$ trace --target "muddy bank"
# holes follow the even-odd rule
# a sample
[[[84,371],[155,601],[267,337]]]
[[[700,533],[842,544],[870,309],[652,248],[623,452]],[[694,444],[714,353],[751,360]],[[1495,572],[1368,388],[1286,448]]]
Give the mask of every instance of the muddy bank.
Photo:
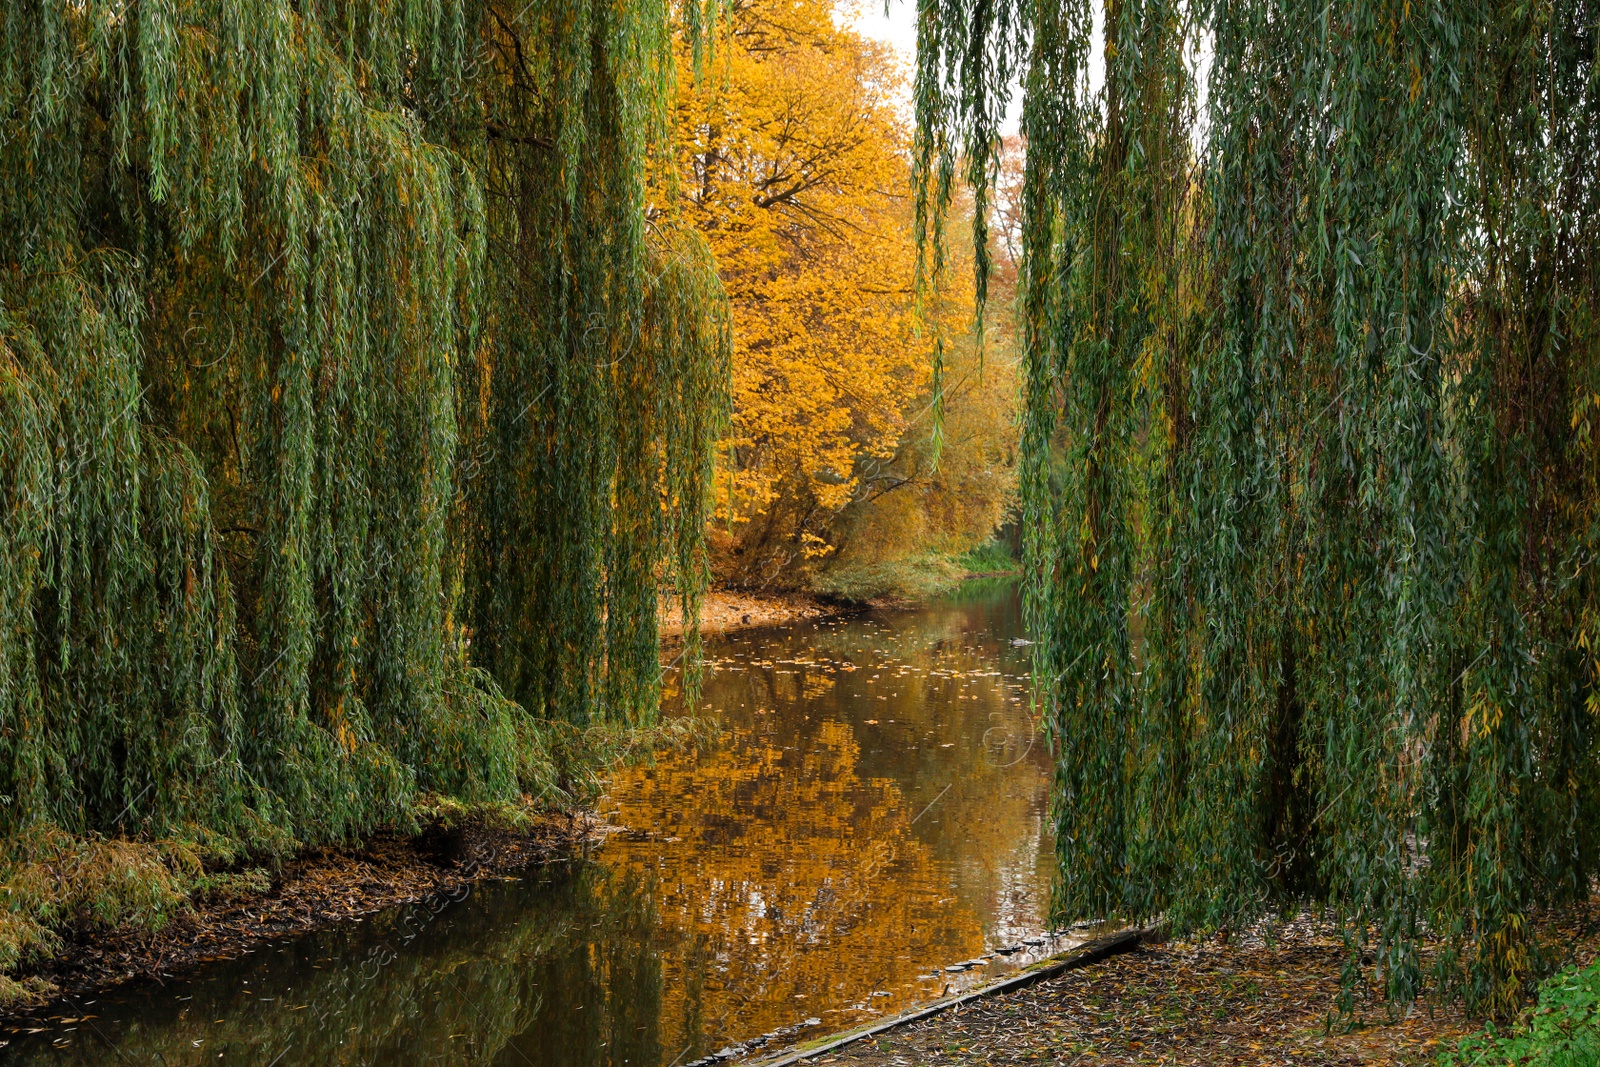
[[[513,829],[467,820],[450,827],[433,826],[417,837],[381,833],[359,848],[309,850],[283,863],[271,876],[271,887],[264,894],[225,902],[202,902],[155,934],[125,931],[84,933],[69,939],[54,957],[12,972],[16,980],[47,983],[47,991],[31,1004],[14,1004],[0,1010],[0,1024],[14,1033],[62,1013],[69,998],[101,992],[131,980],[174,978],[203,962],[240,956],[263,942],[349,921],[389,908],[464,895],[474,882],[537,864],[563,859],[602,839],[612,829],[589,812],[539,816],[528,825]]]
[[[849,603],[804,593],[754,593],[715,589],[706,595],[701,612],[700,631],[706,634],[781,625],[794,622],[855,615],[876,606]],[[663,644],[671,644],[682,638],[684,627],[676,602],[663,602],[657,615]]]
[[[906,611],[923,605],[918,600],[888,597],[861,602],[803,592],[753,592],[719,589],[707,593],[702,605],[700,632],[709,634],[784,625],[795,622],[856,616],[869,611]],[[664,647],[673,647],[685,632],[677,601],[663,599],[658,606],[658,626]],[[961,580],[1015,578],[1021,574],[1018,570],[969,571],[961,576]]]

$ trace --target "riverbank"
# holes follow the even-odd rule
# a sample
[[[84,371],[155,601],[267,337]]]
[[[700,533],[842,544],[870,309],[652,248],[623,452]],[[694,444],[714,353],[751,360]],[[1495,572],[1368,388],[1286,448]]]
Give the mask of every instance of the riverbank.
[[[1433,1064],[1442,1050],[1480,1027],[1455,1004],[1419,1004],[1392,1018],[1376,987],[1359,986],[1356,1008],[1347,1021],[1338,1018],[1337,1003],[1346,951],[1330,926],[1302,919],[1272,928],[1262,927],[1226,941],[1146,943],[1135,951],[1010,992],[974,999],[948,1011],[880,1033],[803,1062],[828,1067],[1003,1067],[1037,1064],[1070,1064],[1076,1067],[1151,1065],[1293,1064],[1320,1067]],[[1600,902],[1592,902],[1540,925],[1547,947],[1561,963],[1588,964],[1600,951]]]
[[[702,634],[721,633],[791,624],[797,622],[849,617],[869,611],[910,610],[923,603],[916,599],[883,596],[865,602],[805,592],[758,592],[718,589],[708,592],[704,598],[699,629]],[[677,601],[664,598],[658,607],[658,625],[663,644],[670,646],[682,638],[684,628]],[[957,581],[1018,577],[1019,571],[1012,569],[966,570]]]
[[[869,609],[874,605],[855,604],[806,593],[760,593],[729,590],[712,590],[705,595],[699,629],[702,634],[719,633],[854,615]],[[680,640],[685,629],[676,601],[663,600],[658,611],[659,631],[665,644]]]
[[[248,873],[259,879],[259,890],[222,898],[201,896],[153,933],[125,927],[109,931],[87,924],[63,939],[56,951],[14,969],[7,977],[25,992],[0,1005],[0,1024],[15,1033],[72,1010],[77,997],[104,991],[132,980],[167,980],[207,961],[234,958],[263,942],[361,918],[396,906],[459,898],[476,882],[568,856],[603,838],[611,829],[587,810],[568,813],[531,812],[512,822],[471,815],[431,823],[417,836],[381,832],[358,848],[305,850],[269,873],[265,868]]]

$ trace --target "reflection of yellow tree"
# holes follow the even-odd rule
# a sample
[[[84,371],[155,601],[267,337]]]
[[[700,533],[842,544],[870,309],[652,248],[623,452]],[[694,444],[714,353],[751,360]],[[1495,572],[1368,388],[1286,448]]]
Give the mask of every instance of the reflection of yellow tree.
[[[699,1031],[741,1038],[805,1017],[819,1007],[865,1002],[873,990],[892,990],[897,996],[869,1001],[877,1009],[896,1004],[928,969],[977,954],[985,948],[985,919],[999,914],[1004,933],[1017,932],[1005,918],[1038,903],[1016,899],[1036,887],[1046,764],[1043,751],[1028,753],[1026,704],[1013,702],[1018,683],[993,670],[993,650],[941,650],[924,628],[900,646],[892,635],[874,637],[891,655],[861,654],[861,634],[809,634],[790,656],[769,647],[769,660],[748,660],[710,679],[705,697],[732,716],[728,742],[715,752],[672,756],[623,774],[613,783],[616,822],[653,835],[607,846],[607,862],[657,875],[656,906],[661,923],[677,927],[693,952],[663,962],[663,1042]],[[846,724],[845,708],[876,708],[877,721]],[[951,786],[926,818],[911,824],[944,783]],[[895,783],[910,775],[920,784],[912,797]],[[974,758],[973,746],[987,746],[991,759]]]
[[[615,817],[629,826],[657,825],[660,835],[685,839],[681,845],[662,845],[659,840],[614,844],[610,862],[657,872],[656,909],[663,923],[678,926],[699,957],[663,961],[664,1042],[672,1044],[676,1020],[698,1019],[713,1033],[748,1036],[807,1016],[821,1004],[867,996],[875,988],[905,988],[928,965],[981,950],[984,936],[978,917],[941,892],[929,847],[907,832],[911,816],[897,786],[884,779],[862,780],[855,771],[860,749],[846,724],[822,723],[810,748],[797,757],[751,731],[739,730],[717,754],[665,758],[656,767],[622,776],[613,790],[623,801]]]
[[[1003,674],[997,665],[998,648],[969,636],[977,631],[1014,632],[991,597],[973,604],[944,606],[909,615],[887,617],[877,622],[870,643],[880,654],[863,656],[861,635],[846,631],[817,634],[814,645],[818,659],[856,664],[860,669],[836,672],[841,690],[834,698],[842,708],[874,701],[880,719],[895,721],[870,728],[885,735],[866,755],[863,774],[885,774],[894,763],[907,775],[905,748],[915,746],[916,778],[931,785],[914,799],[918,809],[948,783],[952,788],[917,825],[916,832],[954,872],[958,893],[974,912],[994,918],[996,936],[1010,937],[1040,922],[1051,875],[1048,859],[1038,846],[1045,830],[1050,762],[1029,707],[1027,677]],[[1015,610],[1014,600],[1000,598],[1006,610]]]

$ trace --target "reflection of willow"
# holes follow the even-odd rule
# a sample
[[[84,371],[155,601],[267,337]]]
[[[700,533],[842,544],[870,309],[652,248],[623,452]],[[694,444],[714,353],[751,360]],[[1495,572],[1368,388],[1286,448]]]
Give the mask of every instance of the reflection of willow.
[[[647,892],[634,880],[589,866],[550,888],[550,897],[530,912],[525,892],[487,885],[473,904],[434,918],[422,907],[387,915],[363,930],[342,930],[306,939],[254,967],[251,956],[190,987],[194,999],[178,1004],[167,1002],[126,1029],[102,1020],[82,1025],[68,1049],[24,1050],[17,1063],[74,1065],[116,1062],[214,1067],[219,1064],[348,1065],[423,1063],[472,1067],[493,1063],[661,1062],[655,1024],[660,1008],[660,969],[645,947],[654,924]]]

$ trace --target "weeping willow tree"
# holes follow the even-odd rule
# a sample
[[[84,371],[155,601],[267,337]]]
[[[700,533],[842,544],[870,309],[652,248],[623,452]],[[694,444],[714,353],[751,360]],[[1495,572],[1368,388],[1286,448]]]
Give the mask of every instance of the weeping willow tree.
[[[981,190],[993,181],[1003,99],[1020,82],[1027,153],[1021,318],[1026,342],[1025,499],[1029,611],[1057,766],[1055,800],[1061,917],[1162,915],[1179,929],[1225,928],[1304,903],[1326,908],[1348,933],[1351,989],[1363,964],[1392,1001],[1411,1000],[1431,982],[1492,1013],[1509,1009],[1540,962],[1532,922],[1539,909],[1587,894],[1595,868],[1600,799],[1595,562],[1600,515],[1600,9],[1591,3],[1241,0],[922,0],[919,6],[918,159],[929,241],[959,162]],[[1424,962],[1418,947],[1426,934],[1445,945]]]
[[[652,160],[662,149],[673,68],[667,2],[440,0],[18,0],[0,14],[0,787],[0,833],[49,823],[73,832],[216,835],[263,843],[344,839],[401,816],[417,790],[505,800],[537,787],[540,719],[641,721],[653,712],[660,679],[654,619],[659,588],[676,585],[691,616],[704,578],[700,544],[713,446],[724,409],[729,324],[707,250],[646,204]]]

